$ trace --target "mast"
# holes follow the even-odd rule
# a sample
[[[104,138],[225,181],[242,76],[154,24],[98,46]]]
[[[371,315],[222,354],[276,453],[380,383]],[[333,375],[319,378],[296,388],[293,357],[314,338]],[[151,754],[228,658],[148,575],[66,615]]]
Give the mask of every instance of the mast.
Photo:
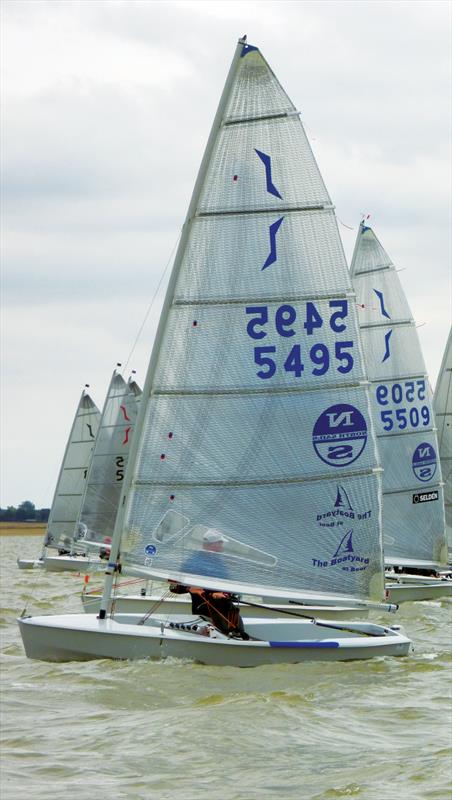
[[[138,416],[127,467],[115,525],[99,615],[99,619],[104,619],[108,609],[119,552],[126,507],[127,496],[132,480],[134,463],[137,456],[147,405],[146,401],[152,391],[153,380],[159,354],[161,342],[190,231],[191,226],[196,210],[211,156],[221,124],[239,61],[246,42],[246,36],[238,40],[235,52],[223,90],[195,183],[169,281],[153,346],[146,378],[143,388],[143,401],[140,405]]]

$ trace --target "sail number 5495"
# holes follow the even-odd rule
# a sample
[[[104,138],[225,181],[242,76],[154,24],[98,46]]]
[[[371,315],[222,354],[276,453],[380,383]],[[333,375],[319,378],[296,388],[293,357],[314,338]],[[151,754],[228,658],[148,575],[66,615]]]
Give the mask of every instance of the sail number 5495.
[[[346,329],[346,319],[348,315],[348,300],[330,300],[329,305],[330,312],[329,318],[325,321],[313,302],[307,302],[304,320],[298,320],[296,308],[288,304],[283,304],[276,309],[270,322],[268,306],[249,306],[244,309],[249,317],[246,329],[249,336],[255,340],[263,340],[268,336],[267,325],[271,325],[282,339],[288,339],[305,330],[305,336],[311,336],[325,324],[335,333],[343,333]],[[282,367],[285,372],[292,373],[296,377],[301,377],[307,365],[314,376],[324,376],[334,366],[338,372],[345,374],[352,370],[354,363],[352,352],[353,341],[336,341],[332,352],[323,342],[309,345],[308,340],[303,351],[300,343],[294,343],[288,353],[286,348],[284,353]],[[262,368],[255,373],[262,379],[270,379],[277,372],[277,346],[263,344],[254,347],[254,360],[256,365]]]

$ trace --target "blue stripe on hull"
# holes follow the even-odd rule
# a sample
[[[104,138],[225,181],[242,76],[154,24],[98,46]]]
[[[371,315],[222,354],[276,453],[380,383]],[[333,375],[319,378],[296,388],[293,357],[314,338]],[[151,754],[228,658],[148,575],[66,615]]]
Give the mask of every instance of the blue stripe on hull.
[[[301,648],[339,648],[339,643],[335,641],[322,641],[318,642],[306,641],[307,642],[289,641],[286,642],[282,641],[269,641],[269,645],[272,647],[278,647]]]

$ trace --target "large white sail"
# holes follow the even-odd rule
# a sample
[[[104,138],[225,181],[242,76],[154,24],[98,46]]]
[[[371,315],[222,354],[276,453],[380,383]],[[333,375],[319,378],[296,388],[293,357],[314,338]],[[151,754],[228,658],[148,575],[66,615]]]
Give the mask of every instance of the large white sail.
[[[452,551],[452,328],[449,335],[436,386],[433,400],[438,436],[439,448],[444,489],[446,528],[446,532],[449,551]]]
[[[86,483],[86,487],[77,527],[77,536],[89,541],[110,543],[112,536],[133,433],[141,391],[135,381],[125,382],[122,376],[115,371],[112,377],[103,409]]]
[[[74,530],[78,517],[84,493],[87,474],[100,420],[100,412],[89,395],[84,391],[79,402],[67,444],[56,487],[48,522],[44,547],[51,547],[69,551],[72,547]]]
[[[280,589],[382,598],[383,588],[379,476],[354,298],[332,206],[297,112],[259,51],[245,44],[233,64],[200,171],[176,259],[146,381],[138,426],[137,456],[128,475],[127,508],[121,549],[123,564],[151,572],[229,588],[246,587],[276,592]]]
[[[362,339],[371,385],[372,408],[381,461],[384,468],[383,483],[383,526],[385,558],[388,564],[419,566],[443,563],[445,556],[445,533],[441,481],[441,471],[430,387],[414,321],[395,267],[370,227],[361,222],[351,266],[351,274],[357,298]]]

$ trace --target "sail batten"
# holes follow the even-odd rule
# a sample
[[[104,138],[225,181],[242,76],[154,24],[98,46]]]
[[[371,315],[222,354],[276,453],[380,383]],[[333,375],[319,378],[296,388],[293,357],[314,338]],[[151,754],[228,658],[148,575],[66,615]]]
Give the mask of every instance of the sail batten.
[[[391,319],[391,323],[383,322],[363,323],[360,328],[363,330],[375,328],[386,328],[390,329],[395,326],[413,326],[413,319]]]
[[[263,121],[268,120],[272,120],[284,118],[292,116],[299,116],[300,112],[295,110],[294,111],[271,114],[251,117],[245,117],[238,119],[234,119],[226,120],[222,123],[224,127],[233,125],[246,124],[250,123]]]
[[[166,481],[136,480],[135,486],[164,487],[183,488],[225,486],[236,487],[247,486],[258,486],[283,484],[315,482],[328,480],[329,474],[325,473],[315,476],[306,477],[286,475],[281,479],[273,478],[274,479],[265,478],[250,480],[245,479],[226,481],[223,479],[220,481],[209,480],[197,481],[182,481],[178,479],[174,481]],[[354,477],[374,474],[376,468],[361,470],[349,473],[347,477]]]
[[[357,383],[356,381],[350,382],[345,381],[340,384],[325,384],[321,386],[293,387],[283,386],[285,387],[264,388],[227,388],[179,390],[163,389],[154,389],[152,394],[156,396],[179,397],[204,396],[204,397],[229,396],[240,395],[244,397],[248,396],[292,394],[311,393],[325,390],[326,389],[336,389],[338,385],[341,389],[352,389],[364,384],[367,385],[367,381],[363,380]]]
[[[392,265],[385,265],[381,266],[377,266],[369,269],[358,271],[360,270],[354,270],[354,275],[357,277],[363,275],[368,275],[379,272],[386,271],[391,269]]]
[[[279,213],[294,213],[317,211],[334,210],[332,204],[324,203],[326,204],[308,204],[301,206],[293,206],[287,207],[281,206],[273,208],[269,207],[261,208],[253,208],[249,209],[241,208],[224,210],[210,211],[202,211],[195,214],[199,218],[219,217],[230,216],[240,216]]]
[[[299,301],[302,302],[308,300],[323,300],[353,298],[355,293],[343,292],[329,293],[321,293],[315,294],[311,293],[304,295],[298,295],[287,293],[286,295],[272,296],[265,297],[266,303],[281,303],[289,300],[293,302]],[[220,306],[225,305],[243,304],[243,298],[232,297],[228,299],[222,298],[210,298],[194,300],[175,299],[173,306],[193,306],[191,307],[214,305]],[[252,297],[248,299],[248,304],[262,302],[262,296],[258,298]]]

